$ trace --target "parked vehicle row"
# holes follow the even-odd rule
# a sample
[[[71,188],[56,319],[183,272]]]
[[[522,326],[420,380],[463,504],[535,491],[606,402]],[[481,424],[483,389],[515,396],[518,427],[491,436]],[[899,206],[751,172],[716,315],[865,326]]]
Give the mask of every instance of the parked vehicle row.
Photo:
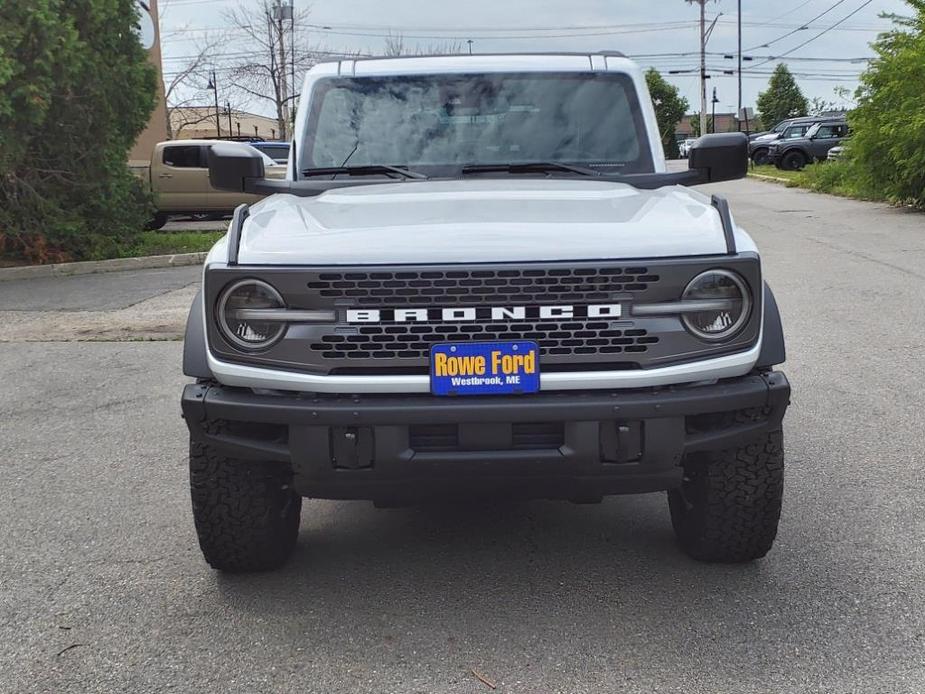
[[[769,146],[768,161],[779,169],[793,171],[802,169],[809,164],[827,160],[830,150],[839,145],[849,136],[848,122],[843,118],[821,120],[816,123],[801,137],[786,139],[780,139]]]
[[[765,165],[769,163],[768,157],[771,144],[779,140],[786,140],[800,138],[817,122],[819,118],[807,117],[784,120],[775,126],[772,130],[765,133],[752,136],[749,143],[749,155],[753,163],[757,166]]]

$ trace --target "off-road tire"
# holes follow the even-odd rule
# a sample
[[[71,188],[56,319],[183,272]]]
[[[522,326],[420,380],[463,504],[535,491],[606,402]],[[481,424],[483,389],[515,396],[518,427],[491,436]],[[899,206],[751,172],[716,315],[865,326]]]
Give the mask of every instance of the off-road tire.
[[[190,481],[193,515],[200,546],[206,560],[213,569],[231,573],[264,571],[279,568],[290,556],[297,540],[302,500],[290,487],[291,475],[285,465],[237,460],[219,454],[211,446],[198,442],[190,442]]]
[[[743,563],[764,557],[770,550],[776,537],[782,504],[784,473],[783,436],[780,430],[761,437],[740,448],[705,454],[694,455],[684,462],[684,484],[680,489],[669,491],[669,503],[674,530],[681,549],[697,560],[720,563]]]
[[[768,164],[770,162],[769,155],[769,151],[766,147],[755,151],[752,155],[752,161],[755,166],[760,166]]]
[[[784,154],[780,161],[780,168],[789,171],[797,171],[803,169],[808,163],[807,158],[801,151],[792,151]]]
[[[166,225],[169,220],[169,215],[162,213],[156,213],[146,224],[146,230],[160,230]]]

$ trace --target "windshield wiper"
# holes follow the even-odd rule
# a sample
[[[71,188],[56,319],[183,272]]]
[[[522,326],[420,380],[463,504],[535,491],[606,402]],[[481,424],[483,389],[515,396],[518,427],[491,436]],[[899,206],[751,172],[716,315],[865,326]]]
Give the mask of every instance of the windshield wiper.
[[[423,174],[403,167],[386,165],[360,165],[356,166],[347,166],[304,169],[301,174],[306,177],[343,175],[358,176],[385,175],[397,178],[422,179],[428,178]]]
[[[603,175],[600,171],[587,167],[554,161],[550,162],[539,162],[500,164],[474,164],[463,167],[461,175],[500,172],[515,174],[548,173],[557,171],[578,174],[584,176],[598,177]]]

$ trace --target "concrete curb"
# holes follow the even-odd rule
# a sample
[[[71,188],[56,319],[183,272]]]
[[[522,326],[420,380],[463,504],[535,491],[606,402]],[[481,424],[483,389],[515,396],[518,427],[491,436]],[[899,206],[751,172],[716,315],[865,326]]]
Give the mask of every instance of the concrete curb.
[[[749,173],[748,177],[757,179],[776,183],[789,184],[794,183],[789,179],[761,174]]]
[[[16,280],[74,276],[100,273],[201,265],[208,253],[196,253],[141,257],[95,261],[4,268],[0,268],[0,282]]]

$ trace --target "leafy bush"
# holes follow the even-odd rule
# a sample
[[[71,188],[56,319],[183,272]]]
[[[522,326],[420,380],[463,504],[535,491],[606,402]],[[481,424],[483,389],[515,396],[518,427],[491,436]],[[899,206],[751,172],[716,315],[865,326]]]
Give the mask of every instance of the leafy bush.
[[[847,150],[851,160],[827,177],[843,173],[855,177],[854,186],[871,196],[889,200],[895,203],[910,204],[925,208],[925,0],[906,0],[915,11],[914,17],[896,19],[896,29],[881,36],[874,45],[877,56],[862,77],[858,108],[849,116],[853,134]]]
[[[849,159],[844,159],[836,161],[819,163],[809,166],[795,178],[794,184],[811,190],[854,198],[872,200],[883,200],[882,196],[866,184],[866,177],[862,175],[861,167],[856,161]]]
[[[146,194],[126,167],[127,153],[144,127],[154,106],[156,74],[138,40],[135,0],[30,0],[30,2],[0,2],[0,253],[38,263],[106,256],[133,242],[151,212]]]

